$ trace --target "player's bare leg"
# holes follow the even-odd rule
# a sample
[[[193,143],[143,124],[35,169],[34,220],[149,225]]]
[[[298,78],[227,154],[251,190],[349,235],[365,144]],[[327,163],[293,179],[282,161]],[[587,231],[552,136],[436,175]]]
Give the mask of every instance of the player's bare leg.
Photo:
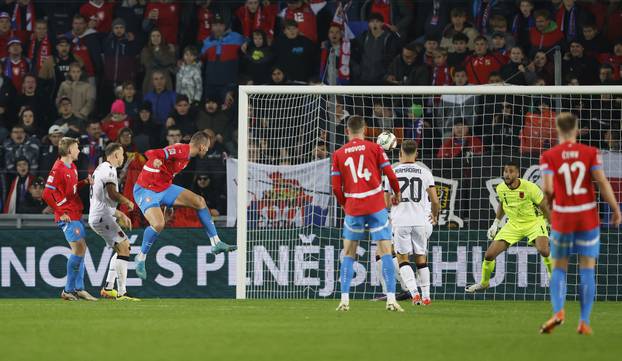
[[[117,253],[117,258],[115,264],[115,269],[117,274],[118,290],[118,295],[116,298],[117,300],[128,301],[141,301],[138,298],[132,297],[128,294],[126,289],[127,271],[130,253],[130,244],[128,239],[124,239],[122,242],[115,244],[115,249]]]
[[[387,295],[386,310],[393,311],[402,312],[404,311],[395,299],[395,287],[396,289],[395,270],[392,255],[392,244],[390,240],[378,240],[377,251],[378,255],[380,255],[383,269],[383,273],[382,275],[385,279],[387,290]]]
[[[146,279],[147,275],[145,265],[146,255],[162,230],[165,228],[165,220],[164,215],[160,207],[152,207],[147,209],[144,215],[150,226],[147,227],[144,232],[141,250],[135,257],[136,269],[136,273],[142,280]]]
[[[568,257],[553,260],[553,275],[550,284],[550,292],[551,302],[553,306],[553,316],[550,318],[541,326],[540,331],[541,334],[549,334],[558,326],[564,323],[565,318],[564,303],[566,296],[566,281],[565,277],[568,264]]]
[[[498,255],[505,251],[509,247],[508,243],[502,240],[494,240],[489,246],[484,256],[484,260],[482,264],[482,278],[480,282],[469,286],[464,290],[468,293],[473,293],[486,290],[489,286],[490,277],[495,267],[495,260]]]
[[[344,254],[341,264],[340,269],[341,297],[341,300],[336,310],[339,311],[349,311],[349,292],[350,286],[353,276],[353,265],[356,255],[356,250],[358,246],[358,241],[355,241],[344,239],[344,246],[343,250]]]
[[[418,284],[421,289],[422,296],[421,303],[422,305],[426,306],[431,304],[430,291],[430,273],[429,268],[427,264],[427,259],[426,255],[419,255],[415,254],[414,259],[417,270]]]
[[[550,280],[552,273],[552,261],[550,257],[550,253],[549,238],[547,237],[541,236],[536,238],[534,244],[540,255],[543,263],[545,264],[549,278]]]
[[[174,206],[183,206],[192,208],[197,211],[197,215],[202,224],[204,229],[209,237],[213,253],[215,254],[234,251],[237,249],[237,246],[227,244],[221,241],[219,237],[210,213],[204,198],[189,190],[185,190],[180,193],[175,201]]]

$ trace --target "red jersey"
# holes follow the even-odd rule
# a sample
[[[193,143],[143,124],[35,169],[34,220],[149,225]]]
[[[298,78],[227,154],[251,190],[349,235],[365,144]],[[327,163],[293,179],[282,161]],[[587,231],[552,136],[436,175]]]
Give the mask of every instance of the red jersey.
[[[487,84],[491,73],[500,70],[501,66],[503,65],[499,59],[490,53],[483,56],[473,55],[468,57],[465,61],[465,65],[467,73],[469,84]]]
[[[386,175],[394,192],[398,193],[400,189],[398,181],[387,156],[380,145],[366,140],[354,139],[343,146],[333,154],[333,161],[331,174],[333,191],[339,204],[345,207],[345,214],[353,216],[369,215],[386,208],[382,183],[382,172]]]
[[[212,24],[214,13],[208,8],[200,7],[197,14],[198,22],[198,26],[199,26],[197,34],[197,39],[201,44],[208,37],[211,35],[211,22]]]
[[[91,20],[95,20],[97,24],[95,30],[101,33],[106,33],[110,32],[114,14],[114,10],[115,4],[108,2],[104,2],[99,6],[90,1],[80,7],[80,14],[86,18],[87,23]]]
[[[16,89],[21,90],[23,81],[25,75],[29,73],[31,69],[31,64],[26,58],[22,57],[16,61],[13,60],[7,57],[7,58],[2,59],[2,62],[4,70],[4,74],[7,78],[11,79],[13,85]]]
[[[293,10],[288,9],[290,8],[285,8],[282,13],[283,20],[294,20],[298,23],[298,27],[300,31],[300,34],[308,38],[315,43],[317,42],[317,20],[315,14],[309,5],[303,4],[300,8]]]
[[[158,17],[155,21],[155,25],[160,31],[163,37],[168,44],[177,44],[177,38],[179,27],[179,20],[180,16],[179,11],[179,6],[175,1],[170,3],[148,3],[145,12],[145,18],[148,18],[151,11],[157,9],[158,13]]]
[[[136,183],[144,188],[157,192],[161,192],[168,188],[172,183],[173,178],[186,167],[190,159],[190,144],[185,144],[177,143],[161,149],[148,150],[145,155],[148,159],[143,168],[136,182]],[[162,160],[162,165],[157,169],[152,163],[157,159]]]
[[[121,121],[115,121],[110,118],[105,120],[101,122],[102,131],[107,135],[109,139],[113,141],[117,141],[118,133],[123,129],[130,126],[129,117]]]
[[[81,219],[83,209],[83,205],[78,193],[78,189],[89,183],[85,180],[78,182],[78,177],[77,168],[75,164],[66,165],[62,160],[58,159],[54,164],[48,176],[42,196],[43,200],[54,210],[55,220],[57,223],[63,214],[67,214],[72,221]]]
[[[564,233],[590,230],[599,227],[600,221],[591,172],[598,169],[602,169],[602,161],[598,149],[579,143],[566,142],[552,148],[541,155],[540,165],[543,175],[552,175],[554,192],[551,217],[552,229]]]

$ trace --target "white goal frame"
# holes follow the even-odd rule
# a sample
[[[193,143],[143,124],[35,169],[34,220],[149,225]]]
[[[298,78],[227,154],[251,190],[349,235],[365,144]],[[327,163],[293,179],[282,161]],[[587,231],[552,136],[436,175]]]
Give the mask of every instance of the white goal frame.
[[[279,86],[261,85],[239,86],[238,113],[238,152],[237,175],[237,243],[236,274],[236,299],[246,299],[247,251],[247,210],[246,205],[248,201],[248,142],[249,138],[248,127],[249,110],[248,105],[249,95],[257,94],[276,95],[280,94],[295,95],[309,95],[313,94],[334,95],[493,95],[497,94],[512,95],[578,95],[601,94],[622,94],[622,86],[525,86],[503,85],[494,85],[460,86],[329,86],[323,85],[301,86]]]

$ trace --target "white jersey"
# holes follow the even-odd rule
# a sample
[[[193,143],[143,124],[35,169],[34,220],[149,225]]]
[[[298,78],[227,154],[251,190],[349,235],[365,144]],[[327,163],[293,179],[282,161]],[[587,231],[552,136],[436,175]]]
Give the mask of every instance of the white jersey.
[[[93,183],[90,190],[90,198],[89,221],[94,220],[99,217],[106,216],[113,216],[117,207],[118,203],[110,198],[106,189],[106,184],[114,184],[117,192],[119,188],[118,185],[117,170],[108,162],[102,162],[95,170],[93,174]]]
[[[420,226],[425,226],[430,223],[429,218],[431,211],[431,203],[427,191],[429,188],[434,186],[434,179],[432,173],[423,163],[418,162],[416,163],[400,163],[392,167],[399,181],[402,199],[400,203],[396,206],[392,206],[391,211],[391,218],[393,227]]]

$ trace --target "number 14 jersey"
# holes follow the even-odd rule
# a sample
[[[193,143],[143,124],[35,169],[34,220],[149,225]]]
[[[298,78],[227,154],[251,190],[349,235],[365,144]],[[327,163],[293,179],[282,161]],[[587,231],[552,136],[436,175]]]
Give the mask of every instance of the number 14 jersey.
[[[542,173],[552,175],[553,179],[554,198],[552,206],[551,223],[552,228],[559,232],[566,233],[591,230],[598,227],[600,222],[591,172],[597,169],[602,169],[602,161],[598,149],[579,143],[564,142],[541,154],[540,165]]]
[[[401,197],[401,202],[391,208],[391,219],[393,227],[424,226],[429,223],[429,217],[431,213],[431,203],[427,191],[431,187],[435,186],[433,176],[428,168],[418,163],[400,163],[393,167],[400,185]],[[386,191],[390,191],[388,187],[384,186]]]

